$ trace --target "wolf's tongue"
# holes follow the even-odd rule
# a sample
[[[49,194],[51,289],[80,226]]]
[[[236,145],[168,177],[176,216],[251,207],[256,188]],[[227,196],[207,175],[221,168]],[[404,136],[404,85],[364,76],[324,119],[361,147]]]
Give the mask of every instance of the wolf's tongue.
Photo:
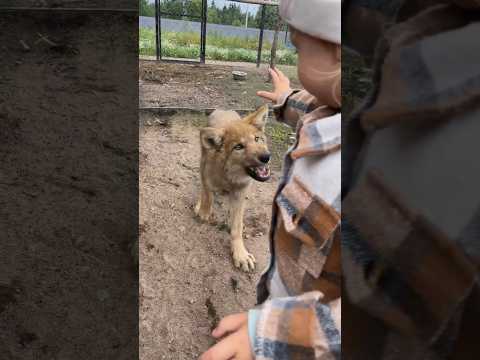
[[[260,177],[264,177],[268,176],[268,172],[269,172],[267,167],[259,167],[255,169],[258,176],[259,175]]]

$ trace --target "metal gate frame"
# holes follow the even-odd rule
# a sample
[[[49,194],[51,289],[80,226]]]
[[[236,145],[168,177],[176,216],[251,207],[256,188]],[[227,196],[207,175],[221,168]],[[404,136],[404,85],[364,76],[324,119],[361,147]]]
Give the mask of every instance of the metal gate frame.
[[[166,62],[197,64],[205,64],[206,42],[206,28],[207,20],[208,0],[202,0],[202,12],[200,17],[185,14],[179,15],[194,19],[200,19],[201,23],[200,40],[200,56],[199,61],[172,59],[163,59],[161,53],[161,14],[180,16],[177,14],[162,13],[161,8],[160,0],[155,0],[155,19],[156,41],[156,61],[160,60]],[[256,4],[261,6],[261,18],[256,66],[259,67],[261,63],[261,52],[262,54],[265,17],[265,6],[278,6],[278,0],[228,0],[231,1],[245,3]]]
[[[207,6],[208,8],[207,0],[202,0],[202,8],[200,16],[194,16],[186,14],[172,14],[166,13],[161,11],[161,0],[155,0],[155,19],[156,41],[156,59],[166,62],[182,63],[195,64],[205,64],[206,40]],[[198,61],[192,60],[168,59],[162,58],[161,49],[162,44],[161,39],[161,15],[173,15],[185,17],[192,19],[200,20],[201,24],[200,33],[200,56]]]
[[[261,57],[263,45],[263,41],[265,21],[265,16],[266,6],[279,6],[278,0],[228,0],[231,1],[243,3],[261,5],[261,14],[259,38],[258,44],[257,55],[256,67],[259,68],[261,63]]]

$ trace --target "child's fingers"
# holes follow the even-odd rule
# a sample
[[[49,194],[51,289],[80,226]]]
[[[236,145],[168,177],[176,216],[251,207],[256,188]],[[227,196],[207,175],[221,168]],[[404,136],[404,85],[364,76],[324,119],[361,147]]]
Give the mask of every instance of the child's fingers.
[[[274,87],[279,81],[279,77],[275,69],[273,68],[269,68],[269,72],[271,76],[273,84],[274,84]]]
[[[273,68],[274,71],[277,77],[281,80],[286,78],[286,77],[282,71],[277,68]]]
[[[275,102],[277,100],[277,96],[274,93],[265,91],[257,91],[257,96],[259,96],[268,100]]]
[[[290,80],[285,76],[283,72],[276,68],[273,68],[271,72],[272,76],[272,81],[274,85],[274,86],[278,86],[280,84],[287,84],[287,87],[290,83]]]
[[[213,330],[212,335],[216,338],[221,337],[227,333],[233,332],[237,330],[248,321],[248,317],[246,313],[241,313],[227,316],[221,320],[217,327]]]
[[[279,78],[280,81],[284,82],[286,82],[284,81],[289,82],[289,80],[287,76],[281,71],[279,69],[275,69]]]
[[[199,360],[229,360],[233,358],[237,352],[237,344],[236,337],[232,335],[224,339],[212,347],[206,352],[202,354]]]

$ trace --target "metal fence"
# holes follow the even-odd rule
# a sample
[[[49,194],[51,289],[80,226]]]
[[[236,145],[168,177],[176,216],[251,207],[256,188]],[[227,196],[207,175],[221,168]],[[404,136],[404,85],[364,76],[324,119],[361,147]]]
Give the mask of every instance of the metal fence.
[[[249,28],[226,25],[207,23],[206,36],[220,33],[227,37],[252,38],[259,39],[260,29],[254,28]],[[162,29],[167,31],[182,32],[196,32],[200,33],[201,26],[201,22],[200,22],[162,18]],[[146,28],[155,29],[155,17],[148,17],[140,16],[139,21],[139,27]],[[289,33],[284,31],[279,35],[279,43],[289,48],[294,48],[290,41]],[[274,30],[264,30],[264,40],[272,42],[274,37]]]
[[[161,0],[155,0],[155,12],[154,25],[156,36],[156,59],[159,60],[179,62],[196,63],[205,63],[206,51],[207,21],[207,16],[208,4],[207,0],[202,0],[200,14],[170,14],[163,9]],[[162,58],[162,28],[164,28],[164,23],[173,21],[168,18],[173,15],[182,17],[187,19],[187,23],[197,23],[200,25],[194,25],[200,32],[200,55],[198,61],[191,59],[186,60],[182,59]],[[258,38],[257,60],[256,62],[258,68],[261,62],[261,56],[264,38],[266,31],[264,30],[266,13],[266,6],[277,6],[276,1],[270,0],[233,0],[239,2],[246,2],[259,4],[261,13],[260,24],[260,29],[258,29]],[[277,45],[278,38],[277,36],[277,41],[273,40],[272,53],[274,53]],[[257,29],[253,29],[251,30],[256,31]]]

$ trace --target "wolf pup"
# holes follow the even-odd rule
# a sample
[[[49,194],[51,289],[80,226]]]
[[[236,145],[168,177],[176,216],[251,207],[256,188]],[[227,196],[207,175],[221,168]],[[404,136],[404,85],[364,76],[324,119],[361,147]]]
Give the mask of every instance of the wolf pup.
[[[213,201],[213,193],[218,192],[228,193],[229,198],[229,223],[231,239],[231,249],[235,266],[247,271],[254,269],[255,259],[245,248],[242,235],[243,227],[243,218],[246,196],[252,179],[263,182],[270,178],[270,170],[268,166],[270,155],[267,145],[264,131],[269,107],[265,105],[242,119],[235,111],[216,110],[209,116],[208,127],[202,129],[200,133],[201,153],[201,162],[200,166],[201,178],[201,189],[199,198],[195,208],[195,213],[204,221],[208,221],[212,215]]]

